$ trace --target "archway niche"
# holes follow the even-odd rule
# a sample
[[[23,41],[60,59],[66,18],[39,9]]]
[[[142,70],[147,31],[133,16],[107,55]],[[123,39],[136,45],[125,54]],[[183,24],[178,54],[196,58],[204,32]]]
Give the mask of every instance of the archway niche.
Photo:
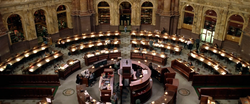
[[[141,24],[151,24],[152,22],[152,18],[153,8],[153,4],[151,2],[147,1],[143,3],[141,7]]]
[[[47,31],[46,20],[45,15],[45,11],[40,9],[41,10],[37,10],[34,14],[34,18],[36,30],[37,37],[41,37],[46,36],[48,35]]]
[[[120,25],[124,26],[131,25],[131,4],[128,2],[123,2],[119,5],[120,17]]]
[[[193,21],[194,15],[194,10],[192,6],[188,5],[184,8],[184,18],[182,27],[186,29],[192,30]]]
[[[215,11],[213,10],[208,10],[205,12],[204,21],[204,26],[202,30],[201,37],[200,37],[203,42],[213,43],[215,32],[216,23],[217,19],[217,15]]]
[[[21,17],[17,14],[13,14],[9,16],[7,20],[9,32],[11,42],[14,43],[20,42],[25,40],[24,33],[22,25]]]
[[[241,35],[242,37],[242,31],[244,22],[243,18],[239,15],[234,15],[230,16],[228,23],[226,36],[226,40],[227,40],[231,41],[236,42],[238,43],[240,40]]]
[[[99,3],[98,6],[98,20],[99,24],[110,24],[110,8],[108,3],[104,1],[103,1]]]
[[[67,23],[67,14],[66,7],[64,5],[60,5],[57,9],[57,15],[58,25],[59,31],[63,29],[68,28]]]

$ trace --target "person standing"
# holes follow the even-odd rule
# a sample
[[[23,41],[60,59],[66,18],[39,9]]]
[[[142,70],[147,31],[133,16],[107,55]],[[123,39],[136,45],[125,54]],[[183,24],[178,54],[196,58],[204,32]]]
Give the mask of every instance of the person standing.
[[[43,35],[43,40],[45,44],[49,43],[47,41],[47,37],[46,39],[45,35]]]
[[[151,38],[149,42],[150,50],[153,50],[153,40]]]
[[[188,42],[187,41],[187,46],[189,50],[192,50],[192,42],[190,38]]]
[[[110,99],[111,99],[111,101],[115,103],[116,104],[117,104],[118,100],[118,98],[115,92],[114,92]]]
[[[90,72],[89,83],[90,88],[92,85],[92,81],[93,83],[94,76],[92,72]]]
[[[127,29],[126,25],[125,27],[124,25],[124,31],[126,34]]]
[[[77,84],[81,84],[81,77],[78,73],[76,77],[76,82]]]
[[[199,48],[200,43],[200,39],[196,39],[196,50],[200,49]]]

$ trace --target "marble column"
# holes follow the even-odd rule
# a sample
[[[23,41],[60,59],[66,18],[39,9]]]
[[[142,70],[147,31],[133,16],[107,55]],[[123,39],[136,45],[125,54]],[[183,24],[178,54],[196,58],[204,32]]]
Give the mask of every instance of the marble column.
[[[177,15],[179,15],[179,0],[175,0],[175,1],[174,14]]]
[[[89,15],[88,10],[88,4],[87,6],[88,2],[87,0],[80,0],[80,15]]]
[[[73,28],[71,15],[71,11],[72,10],[68,9],[66,11],[67,20],[67,24],[68,28],[72,29]]]
[[[24,19],[23,20],[25,21],[23,21],[26,25],[26,29],[27,37],[26,35],[27,40],[32,40],[37,38],[36,32],[34,19],[34,15],[32,10],[25,10],[26,14],[25,12],[26,15],[24,15]]]
[[[164,0],[164,9],[162,13],[162,14],[166,15],[170,15],[170,10],[171,4],[171,0]]]

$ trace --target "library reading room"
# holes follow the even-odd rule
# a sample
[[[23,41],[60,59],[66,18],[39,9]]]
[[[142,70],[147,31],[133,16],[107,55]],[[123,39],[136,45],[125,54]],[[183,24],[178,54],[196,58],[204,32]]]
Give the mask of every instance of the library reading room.
[[[250,45],[250,0],[0,0],[0,104],[250,104]]]

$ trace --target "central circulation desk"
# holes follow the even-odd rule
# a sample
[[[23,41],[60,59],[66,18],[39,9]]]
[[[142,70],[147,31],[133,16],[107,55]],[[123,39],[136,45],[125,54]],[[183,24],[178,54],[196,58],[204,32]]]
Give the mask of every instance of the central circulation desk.
[[[105,68],[104,71],[104,73],[108,73],[108,75],[106,76],[101,76],[99,81],[100,97],[102,102],[109,102],[111,101],[110,98],[113,93],[113,88],[114,78],[113,69],[109,68]]]
[[[121,90],[125,84],[125,80],[123,84],[123,78],[125,78],[127,71],[126,71],[123,69],[131,70],[130,82],[127,86],[128,87],[130,87],[131,100],[131,104],[134,104],[137,99],[140,99],[141,103],[143,103],[147,101],[151,96],[152,92],[152,86],[153,82],[151,78],[151,69],[150,71],[149,67],[142,63],[137,63],[139,62],[128,59],[122,59],[120,62],[120,70],[119,68],[118,72],[120,76],[119,81],[120,79],[119,85]],[[142,68],[143,69],[142,72],[143,76],[139,79],[134,78],[135,74],[133,69],[132,68],[132,64],[136,65]],[[121,91],[121,96],[122,94],[122,90]]]

